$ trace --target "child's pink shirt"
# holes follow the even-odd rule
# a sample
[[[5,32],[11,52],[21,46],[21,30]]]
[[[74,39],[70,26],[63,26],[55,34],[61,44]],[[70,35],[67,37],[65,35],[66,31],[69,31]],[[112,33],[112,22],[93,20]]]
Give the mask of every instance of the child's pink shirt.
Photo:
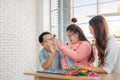
[[[73,61],[74,65],[81,65],[88,66],[92,66],[93,64],[88,62],[88,58],[90,57],[91,53],[91,44],[89,42],[85,41],[81,41],[77,43],[73,45],[74,44],[68,44],[68,46],[63,45],[59,46],[59,47],[63,54],[62,55],[62,61],[61,59],[62,63],[62,68],[66,66],[67,66],[66,60],[65,56],[67,56]]]

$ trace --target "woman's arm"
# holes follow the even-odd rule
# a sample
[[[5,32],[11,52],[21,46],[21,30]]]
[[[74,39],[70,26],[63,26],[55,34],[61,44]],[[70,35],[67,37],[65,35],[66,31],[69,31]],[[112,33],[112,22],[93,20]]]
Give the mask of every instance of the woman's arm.
[[[100,73],[104,74],[107,73],[103,68],[104,67],[91,67],[91,69],[93,72]]]
[[[102,65],[101,67],[87,67],[82,65],[78,65],[76,66],[75,64],[76,69],[89,69],[94,72],[102,74],[106,74],[107,72],[103,69]]]

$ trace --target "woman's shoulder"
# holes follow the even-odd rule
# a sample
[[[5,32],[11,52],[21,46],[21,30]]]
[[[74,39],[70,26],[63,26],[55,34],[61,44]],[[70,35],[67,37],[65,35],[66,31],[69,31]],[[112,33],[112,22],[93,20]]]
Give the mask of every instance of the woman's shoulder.
[[[108,39],[106,50],[107,51],[111,51],[111,50],[115,52],[116,51],[120,49],[120,48],[119,44],[117,40],[114,36],[110,35]]]
[[[109,35],[107,44],[108,46],[115,45],[117,44],[118,46],[118,42],[116,38],[114,36],[110,35]]]

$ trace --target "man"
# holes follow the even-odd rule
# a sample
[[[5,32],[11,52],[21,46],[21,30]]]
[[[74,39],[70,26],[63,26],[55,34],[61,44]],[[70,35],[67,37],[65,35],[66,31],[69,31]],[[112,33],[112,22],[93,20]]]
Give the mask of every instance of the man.
[[[44,70],[51,69],[61,69],[61,53],[58,49],[54,44],[53,39],[53,37],[50,32],[43,32],[39,37],[39,41],[40,43],[43,47],[39,54],[39,58],[41,66]]]

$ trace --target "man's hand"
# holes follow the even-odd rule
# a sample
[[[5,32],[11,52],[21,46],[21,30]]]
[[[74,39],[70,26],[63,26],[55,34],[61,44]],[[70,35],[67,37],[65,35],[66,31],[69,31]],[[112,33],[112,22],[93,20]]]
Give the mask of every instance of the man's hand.
[[[54,44],[48,43],[48,44],[51,54],[54,54],[55,56],[56,52],[56,46]]]

